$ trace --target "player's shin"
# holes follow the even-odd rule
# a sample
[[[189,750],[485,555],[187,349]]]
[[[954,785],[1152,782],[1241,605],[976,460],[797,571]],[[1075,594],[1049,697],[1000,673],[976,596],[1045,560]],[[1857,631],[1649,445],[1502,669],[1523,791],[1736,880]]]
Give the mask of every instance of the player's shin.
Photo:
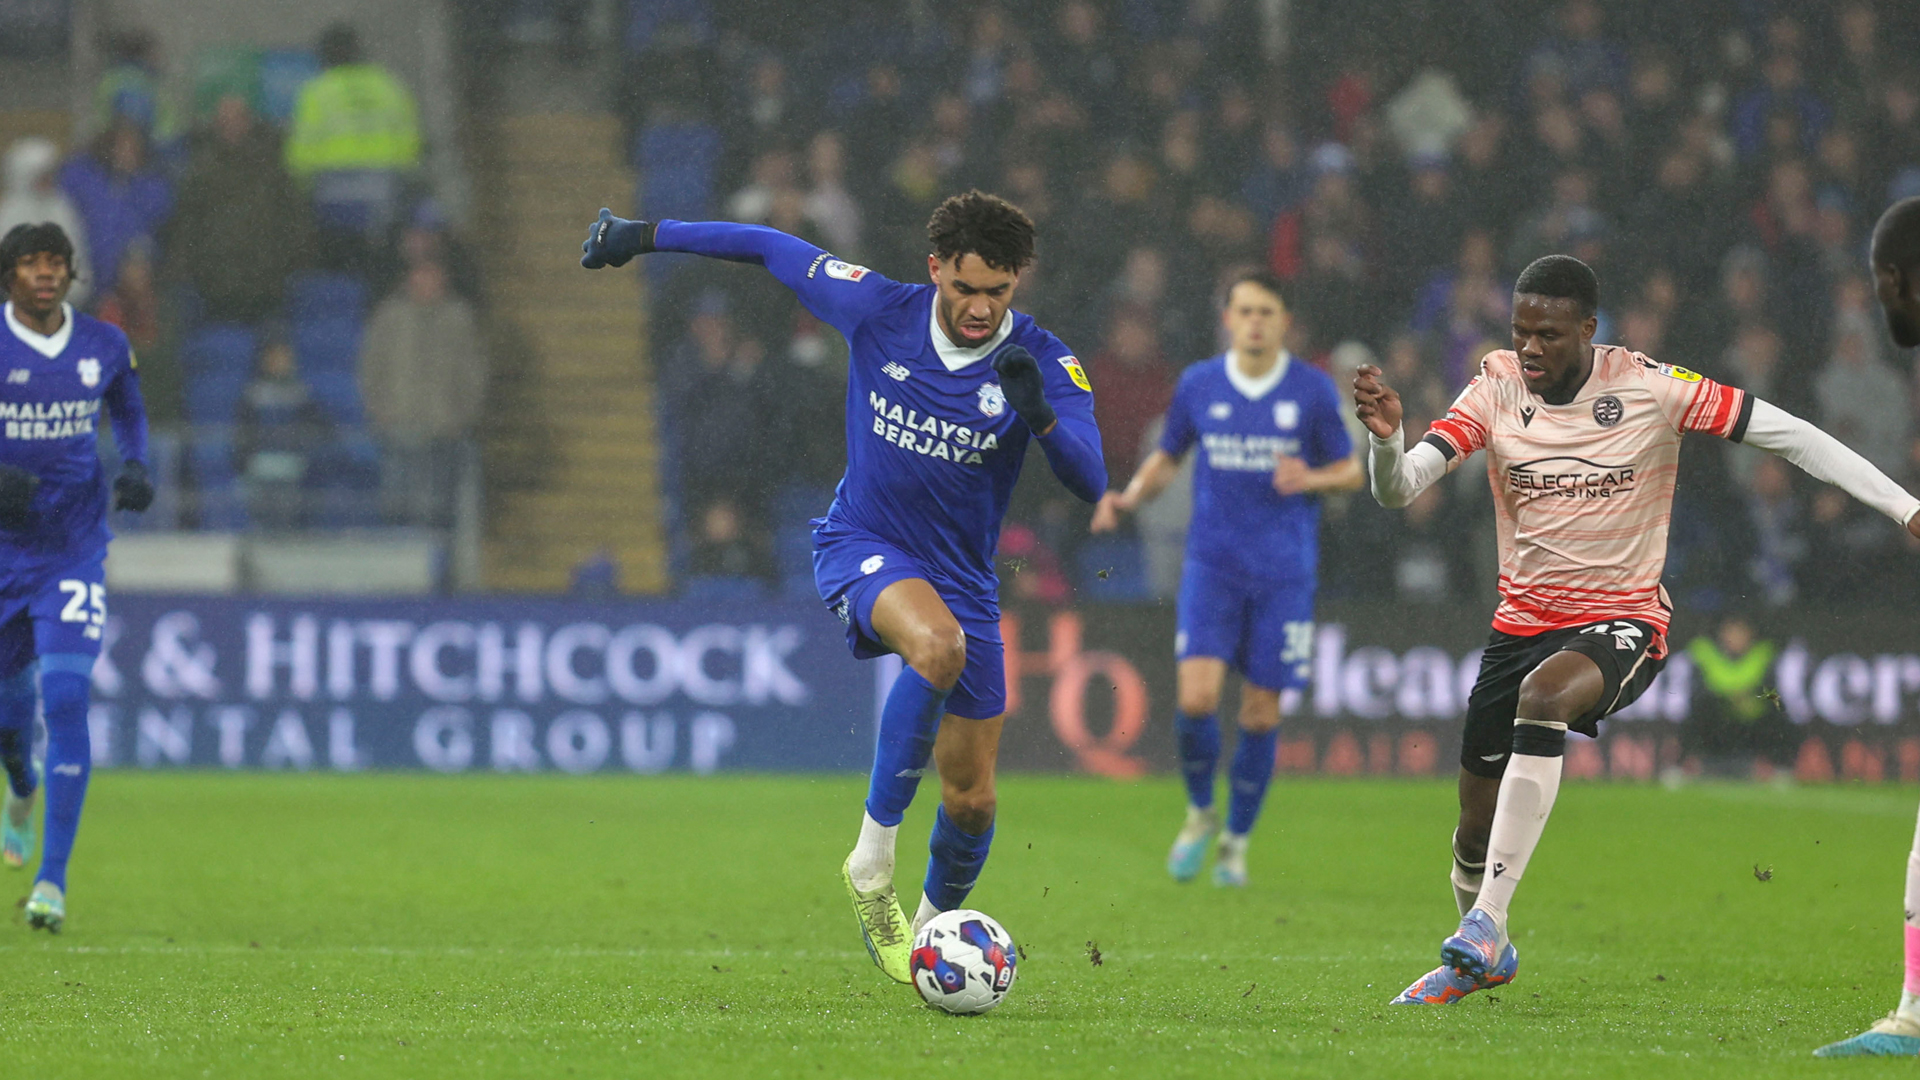
[[[948,815],[944,806],[938,810],[929,845],[930,856],[928,861],[921,912],[925,915],[928,904],[938,911],[954,910],[962,906],[977,881],[988,855],[995,828],[990,822],[983,833],[976,835],[962,830]],[[916,929],[923,920],[916,917]]]
[[[1241,729],[1229,771],[1230,785],[1227,831],[1230,837],[1243,837],[1250,832],[1262,808],[1274,772],[1278,734],[1277,727],[1258,732]]]
[[[1452,845],[1452,869],[1450,877],[1459,914],[1464,917],[1475,905],[1484,881],[1485,861],[1471,862],[1463,859],[1459,852],[1457,828]]]
[[[1213,805],[1215,780],[1220,752],[1221,740],[1217,717],[1213,714],[1195,715],[1179,712],[1176,716],[1175,726],[1180,764],[1191,807],[1204,811]]]
[[[42,863],[35,880],[50,883],[65,892],[67,866],[76,835],[90,775],[91,752],[87,718],[92,658],[79,654],[53,654],[42,658],[41,691],[48,736],[45,786],[46,790],[45,833]]]
[[[1512,896],[1542,835],[1561,782],[1566,724],[1521,719],[1515,721],[1512,754],[1500,787],[1489,839],[1486,874],[1473,909],[1486,913],[1497,929],[1501,946],[1507,941],[1507,915]]]
[[[36,786],[31,760],[33,737],[33,724],[36,701],[35,672],[30,664],[12,675],[0,678],[0,767],[4,767],[12,795],[21,798],[32,796]]]
[[[847,866],[856,887],[867,891],[891,881],[894,867],[894,834],[929,762],[949,691],[939,690],[909,666],[897,678],[883,707],[860,840]]]

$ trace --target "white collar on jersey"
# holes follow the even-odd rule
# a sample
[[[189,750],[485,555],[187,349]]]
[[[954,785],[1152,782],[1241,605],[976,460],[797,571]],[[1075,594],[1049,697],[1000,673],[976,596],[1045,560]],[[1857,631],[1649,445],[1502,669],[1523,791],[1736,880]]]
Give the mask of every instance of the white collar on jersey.
[[[74,324],[74,314],[70,304],[62,303],[63,321],[61,327],[51,336],[43,335],[25,326],[15,317],[13,304],[9,302],[4,306],[5,325],[19,340],[48,359],[57,358],[67,347]]]
[[[1234,350],[1228,349],[1225,356],[1225,365],[1227,377],[1234,388],[1250,401],[1257,401],[1273,390],[1284,378],[1290,366],[1290,353],[1283,349],[1272,369],[1265,375],[1257,379],[1245,375],[1239,368]]]
[[[939,324],[937,313],[938,295],[936,290],[930,305],[930,335],[933,346],[943,365],[952,373],[983,360],[1002,344],[1010,334],[1013,317],[1011,308],[1006,312],[996,333],[983,345],[971,348],[963,348],[953,343]]]

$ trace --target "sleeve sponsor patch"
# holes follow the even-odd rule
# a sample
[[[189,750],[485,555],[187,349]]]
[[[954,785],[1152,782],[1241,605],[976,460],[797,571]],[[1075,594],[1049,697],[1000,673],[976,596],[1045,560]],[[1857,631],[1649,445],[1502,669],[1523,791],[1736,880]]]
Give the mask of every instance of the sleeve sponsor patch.
[[[1091,392],[1091,385],[1086,373],[1076,357],[1070,355],[1059,358],[1059,362],[1066,371],[1074,384],[1083,391]]]
[[[828,259],[823,266],[824,273],[831,278],[852,282],[858,282],[871,271],[866,267],[847,263],[836,259]]]
[[[1656,371],[1660,374],[1684,382],[1697,383],[1703,380],[1702,375],[1680,366],[1671,364],[1662,363],[1657,365]]]

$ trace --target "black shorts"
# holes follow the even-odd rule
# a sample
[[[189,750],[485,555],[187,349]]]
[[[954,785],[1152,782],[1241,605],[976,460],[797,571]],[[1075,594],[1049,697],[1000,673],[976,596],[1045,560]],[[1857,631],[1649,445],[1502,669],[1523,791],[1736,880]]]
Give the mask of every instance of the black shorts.
[[[1640,620],[1606,620],[1583,626],[1523,636],[1494,631],[1482,658],[1477,678],[1469,698],[1461,754],[1463,770],[1493,780],[1503,775],[1512,746],[1513,730],[1522,680],[1544,661],[1559,651],[1575,651],[1595,661],[1605,682],[1599,701],[1570,726],[1572,730],[1594,737],[1599,720],[1635,702],[1664,667],[1667,656],[1665,639],[1651,624]]]

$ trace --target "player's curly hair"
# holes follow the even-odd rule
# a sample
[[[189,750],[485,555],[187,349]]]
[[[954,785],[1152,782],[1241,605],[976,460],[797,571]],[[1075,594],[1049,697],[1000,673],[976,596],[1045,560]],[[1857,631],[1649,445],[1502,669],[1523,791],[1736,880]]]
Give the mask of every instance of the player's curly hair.
[[[1536,259],[1521,272],[1514,285],[1514,295],[1538,295],[1553,298],[1562,298],[1574,300],[1582,319],[1594,316],[1599,305],[1599,286],[1596,273],[1586,264],[1573,256],[1554,254]]]
[[[15,226],[0,239],[0,288],[10,284],[12,276],[20,261],[29,256],[43,253],[57,255],[66,261],[71,276],[77,277],[73,272],[75,253],[72,242],[60,225],[50,222],[37,224],[21,224]]]
[[[1031,219],[1015,205],[999,197],[976,190],[946,198],[933,213],[928,224],[928,238],[935,255],[943,261],[955,259],[973,253],[990,267],[1016,273],[1026,268],[1035,258],[1035,227]]]

